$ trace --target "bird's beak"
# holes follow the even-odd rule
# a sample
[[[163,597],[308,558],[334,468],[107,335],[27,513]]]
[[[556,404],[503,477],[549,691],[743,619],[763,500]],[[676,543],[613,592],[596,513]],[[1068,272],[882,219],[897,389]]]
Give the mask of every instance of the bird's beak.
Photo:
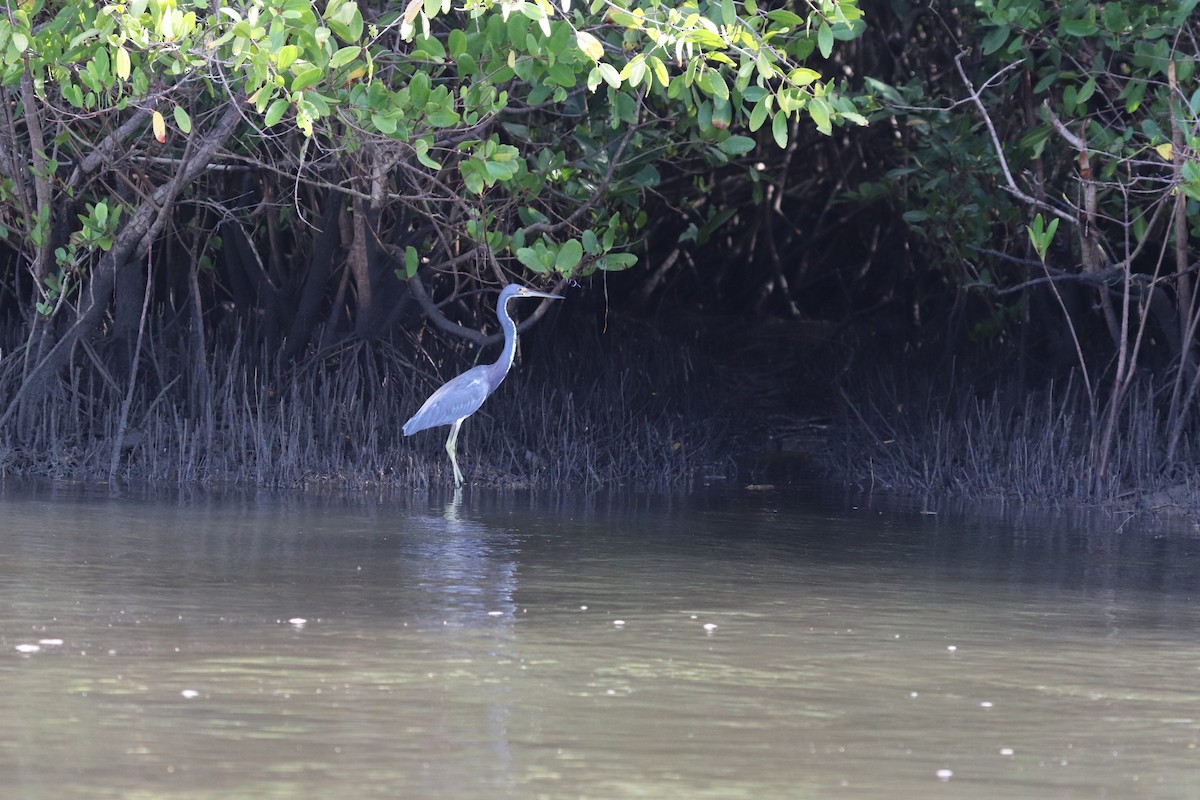
[[[525,297],[538,297],[550,299],[563,299],[562,295],[544,292],[522,287],[518,293],[518,296]]]

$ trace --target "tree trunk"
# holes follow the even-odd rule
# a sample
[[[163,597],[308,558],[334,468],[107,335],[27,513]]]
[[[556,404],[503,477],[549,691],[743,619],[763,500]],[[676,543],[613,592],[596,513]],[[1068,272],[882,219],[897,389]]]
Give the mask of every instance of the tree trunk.
[[[341,242],[338,220],[341,212],[342,197],[338,192],[328,191],[325,198],[325,209],[322,217],[320,230],[316,232],[308,269],[286,341],[285,358],[294,359],[312,342],[312,334],[332,270],[333,259]]]

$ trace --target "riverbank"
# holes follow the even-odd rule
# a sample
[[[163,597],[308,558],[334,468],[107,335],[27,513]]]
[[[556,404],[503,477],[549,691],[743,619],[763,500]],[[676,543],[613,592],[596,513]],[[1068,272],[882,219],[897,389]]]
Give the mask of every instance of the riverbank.
[[[1047,505],[1097,505],[1117,509],[1175,511],[1200,516],[1200,450],[1188,439],[1171,469],[1162,467],[1165,439],[1153,386],[1138,384],[1126,396],[1104,464],[1096,444],[1099,421],[1079,385],[1069,381],[1023,392],[994,382],[986,393],[966,377],[932,376],[916,367],[849,368],[847,336],[816,326],[706,322],[679,318],[659,329],[630,319],[611,319],[603,332],[546,327],[523,337],[523,356],[499,391],[464,425],[457,450],[468,483],[488,487],[578,491],[626,488],[668,492],[705,484],[784,485],[820,478],[871,491]],[[147,348],[134,373],[117,377],[85,364],[0,434],[0,474],[63,480],[319,490],[423,489],[451,484],[443,427],[404,438],[400,426],[438,385],[469,366],[476,350],[446,348],[414,361],[410,345],[352,342],[286,365],[265,347],[246,348],[235,342],[202,359],[189,352]]]
[[[393,344],[353,342],[286,365],[265,347],[248,349],[235,342],[202,359],[193,353],[147,348],[134,375],[111,376],[85,364],[0,434],[0,472],[6,475],[81,481],[137,482],[309,489],[423,488],[449,484],[452,479],[444,448],[448,427],[403,437],[400,426],[437,386],[472,365],[473,350],[445,349],[417,361]],[[483,408],[464,424],[458,445],[459,461],[469,483],[508,488],[570,488],[633,487],[669,491],[699,479],[729,479],[734,473],[728,434],[713,387],[691,349],[642,328],[623,335],[551,337],[551,332],[523,337],[526,354]],[[6,397],[16,389],[0,385]]]
[[[1000,499],[1041,506],[1096,505],[1112,510],[1150,511],[1200,516],[1200,448],[1186,438],[1169,466],[1164,458],[1170,433],[1161,422],[1160,395],[1147,381],[1132,385],[1112,424],[1111,443],[1105,448],[1106,408],[1096,410],[1079,384],[1070,380],[1023,392],[1008,386],[981,393],[969,386],[935,389],[936,381],[892,375],[861,381],[845,389],[843,415],[821,456],[828,475],[863,488],[981,500]]]

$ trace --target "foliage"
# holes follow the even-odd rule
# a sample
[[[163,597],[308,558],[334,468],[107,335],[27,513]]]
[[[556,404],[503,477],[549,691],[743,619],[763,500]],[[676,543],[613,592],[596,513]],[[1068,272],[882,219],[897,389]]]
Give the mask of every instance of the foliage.
[[[1170,464],[1190,423],[1200,387],[1196,337],[1200,327],[1194,277],[1200,236],[1200,95],[1195,56],[1200,40],[1197,0],[1088,2],[1081,1],[982,0],[953,4],[959,42],[980,43],[953,56],[953,69],[925,83],[875,87],[904,120],[908,163],[889,177],[911,205],[904,218],[918,231],[947,272],[1003,307],[1019,296],[1024,313],[992,316],[1036,328],[1069,343],[1057,352],[1070,352],[1089,397],[1093,417],[1090,442],[1098,468],[1090,478],[1098,488],[1105,480],[1126,398],[1138,371],[1152,365],[1164,390],[1165,463]],[[932,99],[949,94],[963,99],[949,104]]]
[[[1193,0],[1164,3],[1127,0],[1102,4],[985,0],[954,6],[962,15],[961,41],[979,41],[978,47],[960,58],[965,69],[956,77],[948,70],[942,84],[876,85],[883,99],[908,120],[910,166],[894,173],[913,201],[907,219],[943,247],[1018,248],[1024,228],[1039,210],[1076,225],[1090,213],[1096,217],[1110,262],[1120,262],[1128,246],[1140,254],[1156,251],[1152,246],[1138,247],[1149,238],[1160,243],[1174,235],[1162,225],[1161,209],[1183,196],[1192,237],[1200,236],[1200,158],[1200,94],[1194,54],[1200,31]],[[947,91],[967,98],[938,110],[930,98]],[[967,117],[975,91],[986,114]],[[951,244],[947,225],[968,237]],[[1071,259],[1069,245],[1060,244],[1059,259]],[[1095,206],[1087,208],[1087,190],[1096,191]],[[1182,146],[1172,143],[1176,134],[1182,134]]]
[[[470,0],[458,9],[445,0],[412,0],[396,5],[333,0],[321,8],[300,0],[260,0],[211,6],[201,0],[139,0],[83,6],[40,0],[13,7],[0,24],[5,89],[41,107],[44,142],[15,133],[13,145],[31,150],[33,168],[50,184],[47,197],[23,197],[20,176],[10,169],[2,192],[9,241],[26,242],[26,257],[44,277],[38,251],[53,238],[49,208],[58,193],[116,211],[134,200],[105,168],[120,164],[117,154],[83,172],[85,157],[141,112],[149,117],[119,143],[134,168],[151,170],[187,149],[195,123],[232,104],[245,107],[245,124],[230,149],[244,163],[367,202],[374,242],[399,245],[400,274],[411,278],[417,267],[476,273],[498,266],[566,277],[629,267],[636,259],[626,248],[644,222],[639,198],[660,181],[660,165],[693,152],[718,165],[751,150],[756,143],[733,127],[769,128],[776,144],[787,145],[789,123],[803,117],[826,134],[843,121],[864,122],[850,99],[802,62],[815,53],[828,58],[836,41],[852,39],[864,28],[855,0],[819,0],[802,16],[790,10],[728,0],[665,4],[657,0],[553,6],[548,0]],[[87,247],[70,255],[77,269],[95,252]],[[91,243],[86,224],[74,238]],[[148,132],[164,147],[157,148],[142,138]]]
[[[33,413],[87,340],[90,355],[133,386],[150,309],[169,310],[177,334],[205,359],[204,341],[220,327],[238,329],[293,359],[350,338],[373,340],[414,319],[414,306],[443,327],[469,334],[451,321],[480,283],[572,279],[632,267],[650,218],[643,202],[677,163],[728,165],[760,146],[787,146],[800,124],[830,135],[836,125],[865,123],[852,98],[810,66],[865,29],[856,0],[813,0],[800,10],[756,0],[593,0],[588,6],[545,0],[402,0],[335,0],[315,5],[303,0],[135,0],[79,4],[55,0],[9,3],[0,19],[0,234],[11,251],[5,311],[27,327],[27,348],[0,361],[0,373],[20,386],[0,413],[0,429]],[[157,375],[164,392],[181,376]],[[202,381],[206,365],[197,363],[187,373]]]

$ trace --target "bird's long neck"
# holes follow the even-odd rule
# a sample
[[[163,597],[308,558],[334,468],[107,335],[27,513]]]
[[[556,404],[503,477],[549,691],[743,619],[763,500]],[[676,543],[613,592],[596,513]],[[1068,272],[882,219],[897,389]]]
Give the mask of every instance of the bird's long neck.
[[[502,381],[511,367],[515,357],[517,342],[516,326],[509,314],[506,307],[508,298],[503,298],[497,308],[498,317],[504,336],[504,345],[499,359],[489,367],[489,375],[491,384],[494,388]]]

